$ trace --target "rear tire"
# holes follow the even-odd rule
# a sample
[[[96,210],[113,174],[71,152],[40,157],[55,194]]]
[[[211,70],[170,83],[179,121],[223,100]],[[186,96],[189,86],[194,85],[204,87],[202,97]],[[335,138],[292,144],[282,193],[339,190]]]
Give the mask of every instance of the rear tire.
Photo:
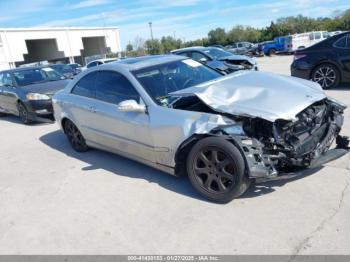
[[[250,180],[245,177],[245,167],[244,160],[240,152],[235,146],[225,139],[217,137],[207,137],[196,143],[191,150],[187,158],[187,170],[190,181],[194,188],[204,197],[214,202],[221,203],[227,203],[240,196],[246,191],[250,184]]]
[[[85,139],[79,130],[72,121],[68,120],[66,120],[64,124],[64,130],[67,137],[73,149],[78,152],[85,152],[89,150],[89,148],[86,143]]]
[[[340,82],[340,77],[341,79],[340,73],[336,66],[335,66],[331,64],[325,63],[316,67],[313,71],[311,76],[311,80],[319,84],[320,84],[323,89],[331,89],[337,86]]]
[[[29,118],[29,114],[27,109],[23,103],[21,102],[19,102],[17,106],[19,114],[19,117],[23,124],[27,125],[31,123],[32,122]]]

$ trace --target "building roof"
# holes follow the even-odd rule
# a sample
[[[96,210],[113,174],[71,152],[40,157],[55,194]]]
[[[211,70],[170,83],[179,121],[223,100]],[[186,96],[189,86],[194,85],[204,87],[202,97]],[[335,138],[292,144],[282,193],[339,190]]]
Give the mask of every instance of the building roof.
[[[109,26],[107,27],[32,27],[26,28],[22,27],[14,28],[0,28],[0,33],[1,31],[10,32],[14,32],[33,31],[66,31],[66,30],[70,31],[89,30],[112,30],[119,29],[119,27],[115,27]]]

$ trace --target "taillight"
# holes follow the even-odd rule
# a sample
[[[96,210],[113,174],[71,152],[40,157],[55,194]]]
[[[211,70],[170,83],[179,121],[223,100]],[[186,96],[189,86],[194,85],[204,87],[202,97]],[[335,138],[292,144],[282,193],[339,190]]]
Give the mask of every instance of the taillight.
[[[295,54],[294,57],[294,61],[305,57],[308,55],[302,54]]]

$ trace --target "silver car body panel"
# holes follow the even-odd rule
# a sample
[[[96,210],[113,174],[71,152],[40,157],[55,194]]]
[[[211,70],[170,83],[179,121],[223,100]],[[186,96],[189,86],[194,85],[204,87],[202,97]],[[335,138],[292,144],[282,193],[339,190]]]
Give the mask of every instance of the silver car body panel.
[[[116,62],[89,69],[81,73],[67,85],[65,89],[57,93],[53,98],[53,103],[55,118],[62,128],[62,119],[69,119],[79,128],[89,146],[120,154],[171,174],[175,174],[175,156],[181,144],[196,134],[207,134],[212,130],[221,126],[233,126],[236,122],[222,114],[208,113],[189,111],[164,107],[156,104],[136,79],[131,72],[135,70],[163,63],[185,59],[184,57],[171,55],[150,58],[140,62],[130,63]],[[296,114],[304,109],[315,101],[325,98],[324,94],[317,85],[307,81],[264,73],[256,72],[242,72],[220,78],[214,81],[182,90],[175,94],[180,96],[187,95],[197,95],[200,99],[218,112],[259,117],[272,121],[279,118],[288,119],[294,119]],[[71,94],[71,90],[80,79],[90,72],[103,70],[114,71],[124,75],[131,83],[139,93],[142,101],[137,101],[146,105],[147,111],[142,113],[136,112],[121,112],[117,110],[117,105],[104,102]],[[96,111],[88,110],[92,105]]]

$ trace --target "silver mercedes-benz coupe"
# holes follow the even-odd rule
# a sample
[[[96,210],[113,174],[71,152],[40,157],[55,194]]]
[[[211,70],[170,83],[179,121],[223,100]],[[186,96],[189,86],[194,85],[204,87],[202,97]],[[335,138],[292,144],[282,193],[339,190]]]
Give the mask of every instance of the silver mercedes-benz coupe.
[[[349,141],[347,137],[339,135],[343,122],[343,112],[346,107],[341,103],[327,97],[319,84],[300,79],[255,71],[241,71],[225,76],[189,58],[173,55],[163,55],[128,59],[103,65],[84,71],[53,97],[55,117],[75,150],[81,152],[86,151],[90,147],[105,150],[126,156],[174,175],[184,174],[188,176],[194,188],[205,197],[215,202],[226,203],[244,193],[253,180],[275,179],[297,169],[316,167],[347,153]]]

